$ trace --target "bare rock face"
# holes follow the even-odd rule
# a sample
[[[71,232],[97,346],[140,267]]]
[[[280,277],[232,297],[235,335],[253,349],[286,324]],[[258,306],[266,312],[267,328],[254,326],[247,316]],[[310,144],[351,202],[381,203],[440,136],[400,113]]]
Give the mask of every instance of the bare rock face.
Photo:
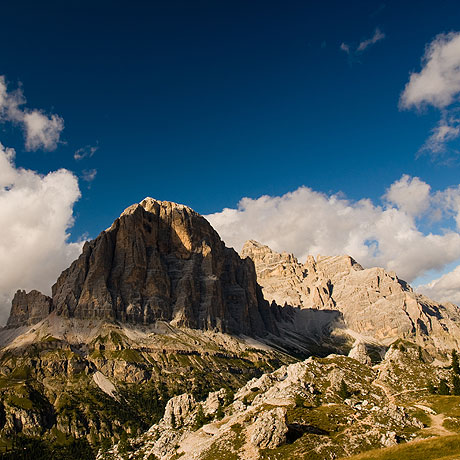
[[[367,350],[366,346],[362,341],[358,340],[354,343],[353,347],[348,354],[348,357],[355,359],[361,363],[364,364],[371,365],[372,362]]]
[[[273,409],[262,413],[256,419],[253,425],[250,440],[253,445],[260,448],[273,448],[277,447],[285,442],[288,429],[286,422],[286,409],[282,407],[277,407]]]
[[[383,343],[389,343],[399,337],[409,337],[415,339],[419,344],[436,349],[450,349],[459,345],[460,331],[460,313],[458,307],[449,303],[440,304],[415,293],[407,283],[399,279],[394,272],[388,272],[381,268],[365,269],[348,256],[325,257],[320,255],[315,259],[311,255],[303,265],[291,254],[278,254],[269,248],[254,241],[249,241],[243,246],[242,257],[250,257],[255,265],[259,284],[262,285],[264,297],[281,305],[285,303],[301,309],[333,310],[340,311],[345,327],[365,338]]]
[[[138,324],[152,324],[159,320],[178,326],[237,334],[260,335],[275,331],[269,305],[264,299],[257,283],[254,266],[251,260],[242,260],[234,250],[226,247],[209,223],[201,216],[188,207],[174,203],[148,198],[126,209],[110,228],[100,234],[96,239],[85,244],[81,256],[62,273],[52,289],[52,306],[50,299],[35,291],[28,294],[21,292],[16,296],[8,326],[13,327],[33,323],[40,320],[52,310],[58,315],[81,319],[98,319]]]
[[[194,421],[192,414],[193,410],[195,409],[196,403],[193,395],[187,394],[184,394],[171,398],[166,406],[163,420],[167,427],[177,428],[188,425]]]
[[[23,290],[18,290],[13,299],[11,313],[7,323],[7,328],[14,328],[22,326],[29,326],[39,322],[49,315],[52,309],[52,299],[36,290],[33,290],[28,293]]]

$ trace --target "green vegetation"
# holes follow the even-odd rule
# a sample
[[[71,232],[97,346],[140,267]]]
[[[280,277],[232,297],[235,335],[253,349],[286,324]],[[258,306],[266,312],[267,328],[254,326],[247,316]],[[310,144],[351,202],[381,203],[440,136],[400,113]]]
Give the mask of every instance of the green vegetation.
[[[345,381],[342,378],[341,382],[339,392],[338,390],[338,395],[343,399],[348,399],[352,394],[349,390],[347,385]]]
[[[403,444],[383,449],[374,450],[346,458],[349,460],[393,460],[397,459],[412,460],[451,460],[458,459],[460,452],[460,435],[436,438]]]
[[[96,454],[89,444],[87,440],[83,438],[76,439],[72,438],[67,439],[64,443],[53,443],[42,439],[19,436],[15,437],[9,452],[0,453],[0,460],[77,460],[95,460]]]
[[[245,441],[242,426],[239,424],[234,424],[229,431],[228,437],[223,441],[215,444],[201,456],[201,460],[237,460],[241,457],[238,454],[238,450],[242,447]]]
[[[198,409],[197,413],[195,417],[195,421],[193,427],[194,430],[197,430],[203,426],[211,421],[211,417],[205,415],[201,403],[199,406],[198,404]]]
[[[457,375],[460,375],[460,368],[458,354],[455,349],[453,351],[452,349],[451,360],[451,364],[453,373]]]
[[[438,391],[439,395],[449,395],[450,393],[450,388],[448,385],[446,380],[441,378]]]

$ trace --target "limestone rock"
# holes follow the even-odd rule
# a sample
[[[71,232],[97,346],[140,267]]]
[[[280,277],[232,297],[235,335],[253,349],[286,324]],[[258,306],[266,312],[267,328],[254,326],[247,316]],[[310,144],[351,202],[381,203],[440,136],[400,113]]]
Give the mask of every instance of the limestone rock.
[[[361,363],[364,364],[370,365],[371,363],[371,359],[367,351],[366,345],[361,341],[357,340],[350,351],[348,355],[351,358],[355,359]]]
[[[285,442],[288,429],[286,422],[286,409],[281,407],[278,407],[261,413],[254,422],[250,439],[251,443],[255,446],[261,448],[273,448],[277,447]]]
[[[382,344],[388,344],[400,337],[413,339],[434,353],[438,349],[447,350],[460,346],[460,313],[458,307],[448,303],[440,304],[414,292],[408,284],[398,278],[394,272],[389,272],[381,268],[364,269],[350,256],[316,257],[309,256],[303,265],[291,254],[278,254],[269,248],[254,241],[249,241],[244,245],[241,255],[253,259],[256,269],[258,283],[262,286],[264,297],[270,302],[274,301],[279,305],[287,304],[301,309],[300,314],[296,314],[292,320],[297,329],[303,317],[307,318],[309,324],[313,323],[315,317],[322,321],[321,315],[312,313],[315,309],[330,312],[336,311],[341,317],[331,316],[330,328],[334,327],[334,322],[354,332],[353,336],[365,337]]]
[[[209,393],[207,398],[203,405],[203,411],[206,416],[214,415],[220,406],[222,406],[225,400],[227,393],[225,389],[221,389],[217,391]]]
[[[39,322],[49,315],[52,309],[52,299],[36,290],[33,290],[28,293],[23,290],[18,290],[15,295],[12,302],[11,313],[7,323],[7,328],[14,328],[22,326],[29,326]]]
[[[195,408],[196,404],[194,397],[189,394],[184,394],[171,398],[168,402],[165,409],[163,420],[166,426],[174,428],[185,426],[193,422],[194,418],[192,417],[192,413]]]

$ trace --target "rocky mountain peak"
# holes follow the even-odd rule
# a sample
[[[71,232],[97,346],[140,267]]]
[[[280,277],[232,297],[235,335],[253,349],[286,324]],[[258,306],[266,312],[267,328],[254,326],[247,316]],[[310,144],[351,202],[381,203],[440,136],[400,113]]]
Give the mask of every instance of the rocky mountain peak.
[[[61,274],[52,289],[52,310],[58,315],[83,319],[100,319],[141,324],[152,324],[159,320],[169,322],[173,325],[252,335],[264,334],[275,329],[267,304],[263,298],[257,282],[253,263],[249,260],[242,260],[234,250],[226,247],[206,219],[188,207],[170,202],[147,198],[137,204],[128,207],[112,225],[94,240],[86,243],[79,258]],[[19,309],[15,308],[9,321],[10,326],[34,322],[39,316],[16,315]],[[35,304],[26,311],[35,311]]]

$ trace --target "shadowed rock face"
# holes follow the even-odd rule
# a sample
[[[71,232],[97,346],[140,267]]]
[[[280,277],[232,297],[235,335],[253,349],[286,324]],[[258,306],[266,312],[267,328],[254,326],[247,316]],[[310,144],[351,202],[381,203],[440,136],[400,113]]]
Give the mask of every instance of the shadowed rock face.
[[[167,321],[174,325],[252,335],[261,335],[274,329],[268,305],[264,300],[256,281],[256,276],[252,260],[242,260],[234,250],[227,248],[207,221],[188,207],[169,202],[163,202],[148,198],[139,203],[127,208],[111,227],[102,233],[94,240],[85,244],[81,256],[66,270],[61,274],[52,289],[52,309],[59,315],[84,319],[102,319],[141,324],[150,324],[158,320]],[[16,324],[21,322],[19,318],[10,322]]]
[[[52,299],[36,290],[33,290],[28,293],[23,290],[18,290],[13,298],[11,312],[10,316],[7,323],[7,328],[14,328],[22,326],[29,326],[38,323],[47,316],[48,316],[52,309]]]

